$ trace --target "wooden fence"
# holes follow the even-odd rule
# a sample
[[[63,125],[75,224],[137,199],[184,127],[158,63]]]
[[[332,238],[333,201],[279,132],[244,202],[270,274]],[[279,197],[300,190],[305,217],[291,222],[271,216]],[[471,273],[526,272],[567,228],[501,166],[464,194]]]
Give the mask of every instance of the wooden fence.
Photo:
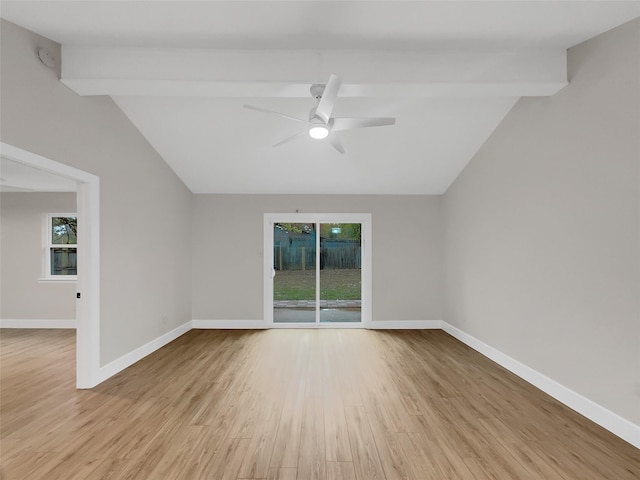
[[[357,269],[361,268],[361,247],[358,242],[337,242],[333,241],[325,243],[321,241],[320,256],[320,269]],[[274,269],[278,271],[285,270],[313,270],[316,266],[316,250],[315,246],[310,247],[298,246],[292,246],[274,245]]]

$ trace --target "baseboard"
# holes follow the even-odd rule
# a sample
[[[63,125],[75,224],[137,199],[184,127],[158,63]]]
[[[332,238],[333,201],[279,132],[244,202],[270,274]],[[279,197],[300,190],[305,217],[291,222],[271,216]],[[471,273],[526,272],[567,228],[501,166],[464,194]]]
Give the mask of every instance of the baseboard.
[[[442,329],[442,320],[385,320],[383,321],[371,321],[368,326],[368,328],[373,329]]]
[[[288,324],[270,325],[262,320],[214,320],[194,319],[192,322],[192,328],[197,329],[255,329],[278,328],[297,328],[286,325]],[[374,321],[370,322],[367,328],[376,329],[440,329],[442,325],[442,320],[403,320],[391,321]],[[340,328],[360,328],[362,325],[355,325],[352,327],[341,325]],[[324,327],[331,328],[331,325],[323,325]]]
[[[640,449],[640,427],[609,410],[525,365],[459,329],[443,321],[442,326],[443,330],[467,345],[551,396],[562,403],[636,447]]]
[[[4,328],[47,329],[76,329],[76,319],[0,319],[0,328]]]
[[[193,329],[265,329],[270,327],[264,320],[217,320],[193,319],[191,323]]]
[[[100,368],[99,377],[97,384],[102,382],[123,370],[172,341],[191,330],[191,321],[186,323],[168,332],[140,347],[130,352]]]

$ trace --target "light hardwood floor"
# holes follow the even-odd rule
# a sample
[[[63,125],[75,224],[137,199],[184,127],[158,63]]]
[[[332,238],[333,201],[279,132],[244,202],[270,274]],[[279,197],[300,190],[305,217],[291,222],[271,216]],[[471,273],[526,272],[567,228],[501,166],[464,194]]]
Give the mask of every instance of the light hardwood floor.
[[[441,331],[299,330],[241,331],[192,331],[89,392],[74,389],[74,332],[61,330],[1,330],[1,479],[26,479],[189,479],[350,480],[379,479],[598,479],[619,480],[640,478],[640,451],[567,408]]]

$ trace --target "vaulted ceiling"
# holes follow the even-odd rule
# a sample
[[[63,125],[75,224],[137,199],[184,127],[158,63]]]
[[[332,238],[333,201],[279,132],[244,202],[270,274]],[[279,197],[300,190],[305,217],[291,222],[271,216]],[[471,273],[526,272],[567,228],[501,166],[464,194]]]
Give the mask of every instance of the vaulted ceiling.
[[[566,49],[639,16],[640,1],[239,1],[110,1],[1,1],[0,16],[62,44],[62,81],[80,95],[109,95],[194,193],[281,193],[438,194],[444,192],[521,96],[552,96],[567,84]],[[324,140],[314,140],[305,135],[275,148],[271,145],[301,130],[301,125],[288,119],[241,108],[246,103],[303,118],[316,103],[309,93],[310,84],[325,83],[331,73],[344,78],[335,109],[336,116],[397,117],[397,125],[338,132],[347,152],[341,155]]]

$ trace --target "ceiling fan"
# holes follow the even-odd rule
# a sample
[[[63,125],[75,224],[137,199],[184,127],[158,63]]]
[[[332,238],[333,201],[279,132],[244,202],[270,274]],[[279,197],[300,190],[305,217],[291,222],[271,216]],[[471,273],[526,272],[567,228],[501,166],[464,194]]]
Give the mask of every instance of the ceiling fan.
[[[305,124],[307,128],[274,144],[273,148],[289,142],[306,132],[314,139],[322,139],[327,138],[333,147],[341,153],[345,153],[345,149],[341,142],[334,132],[359,128],[391,125],[395,124],[396,119],[387,117],[369,118],[337,117],[331,117],[342,81],[341,77],[331,74],[327,84],[313,84],[310,89],[311,95],[319,102],[310,111],[308,120],[282,113],[250,105],[244,105],[245,108],[265,113],[277,115]]]

